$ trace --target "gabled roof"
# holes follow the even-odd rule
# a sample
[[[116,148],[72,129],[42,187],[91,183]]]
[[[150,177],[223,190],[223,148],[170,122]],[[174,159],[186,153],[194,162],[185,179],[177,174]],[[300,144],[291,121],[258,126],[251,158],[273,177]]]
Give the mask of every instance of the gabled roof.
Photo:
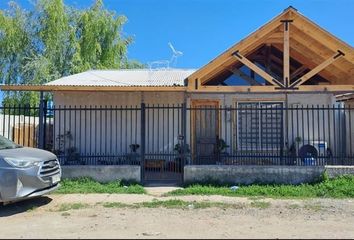
[[[247,56],[252,53],[264,44],[270,44],[280,50],[283,48],[283,26],[281,20],[293,20],[290,26],[290,57],[312,69],[329,58],[339,50],[345,54],[344,56],[334,62],[319,73],[320,76],[328,80],[332,84],[354,84],[354,48],[334,36],[301,14],[293,7],[289,7],[279,15],[244,39],[237,43],[194,73],[189,78],[189,87],[193,87],[197,78],[201,85],[219,74],[227,68],[232,66],[238,63],[238,59],[232,55],[238,50],[243,56]]]
[[[72,75],[55,80],[44,85],[53,86],[117,86],[122,87],[145,86],[149,86],[153,87],[158,86],[184,86],[184,80],[191,74],[196,70],[190,69],[143,69],[125,69],[121,70],[92,70]]]

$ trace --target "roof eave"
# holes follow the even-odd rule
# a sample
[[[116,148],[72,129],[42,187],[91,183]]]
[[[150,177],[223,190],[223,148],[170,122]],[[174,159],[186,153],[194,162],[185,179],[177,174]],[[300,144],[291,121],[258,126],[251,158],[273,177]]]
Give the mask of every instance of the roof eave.
[[[164,92],[164,91],[168,92],[185,91],[187,87],[181,86],[80,86],[46,85],[0,85],[0,89],[3,91],[44,91],[48,92],[63,91],[99,91],[122,92],[128,92],[143,91],[152,92],[157,91]]]

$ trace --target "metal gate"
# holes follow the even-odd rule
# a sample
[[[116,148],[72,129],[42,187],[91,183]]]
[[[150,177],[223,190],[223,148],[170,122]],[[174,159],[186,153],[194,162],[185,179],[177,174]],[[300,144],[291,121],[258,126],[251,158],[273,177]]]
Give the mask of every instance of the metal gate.
[[[142,122],[141,136],[142,154],[143,154],[141,164],[143,183],[169,183],[180,184],[183,180],[183,171],[185,163],[185,151],[186,119],[186,109],[185,104],[168,106],[162,105],[154,105],[146,106],[142,104],[141,114],[142,114],[141,120]]]

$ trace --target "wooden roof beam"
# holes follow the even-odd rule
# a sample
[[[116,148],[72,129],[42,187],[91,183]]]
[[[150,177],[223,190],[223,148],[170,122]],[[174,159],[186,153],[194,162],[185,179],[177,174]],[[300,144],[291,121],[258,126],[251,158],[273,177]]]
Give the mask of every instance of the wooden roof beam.
[[[309,69],[314,68],[319,64],[313,61],[315,59],[310,59],[310,57],[308,55],[308,53],[305,53],[295,48],[293,48],[294,45],[292,45],[292,56],[295,60],[299,62],[309,68]],[[324,70],[320,72],[320,75],[328,80],[335,80],[336,78],[336,76],[331,72],[326,69],[324,69]],[[281,51],[282,47],[283,46],[276,44],[271,45]]]
[[[308,53],[313,57],[317,56],[321,59],[325,60],[328,56],[328,55],[332,54],[338,50],[339,48],[334,51],[333,51],[317,39],[312,36],[302,32],[296,26],[292,26],[292,33],[290,37],[292,42],[291,47],[294,47],[302,49],[302,51],[306,51]],[[343,59],[342,57],[343,64],[337,64],[333,65],[333,68],[335,68],[342,72],[347,72],[349,68],[353,68],[353,63],[349,62],[345,59],[346,55]],[[343,52],[346,54],[347,56],[347,52]]]
[[[240,54],[239,51],[237,51],[232,54],[232,55],[245,65],[255,72],[263,78],[268,82],[275,86],[284,87],[284,85],[280,82],[274,78],[255,64],[250,61],[245,57]]]
[[[292,84],[291,83],[291,87],[295,87],[301,85],[307,81],[312,77],[331,64],[335,61],[342,56],[346,55],[345,54],[339,50],[337,50],[337,53],[332,56],[313,69],[297,80]]]
[[[300,74],[302,74],[305,70],[309,69],[305,66],[303,65],[297,69],[293,72],[292,72],[290,76],[290,80],[294,79],[296,77]]]

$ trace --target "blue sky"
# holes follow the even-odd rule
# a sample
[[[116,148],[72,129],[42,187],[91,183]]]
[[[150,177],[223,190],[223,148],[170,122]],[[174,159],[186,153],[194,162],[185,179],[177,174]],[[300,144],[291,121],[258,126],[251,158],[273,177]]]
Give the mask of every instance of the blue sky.
[[[185,68],[199,68],[232,45],[245,37],[280,13],[291,4],[303,14],[339,38],[353,46],[354,42],[354,29],[353,25],[354,11],[354,0],[223,0],[104,0],[105,7],[127,16],[128,22],[124,28],[125,34],[134,36],[134,43],[129,49],[129,57],[145,63],[158,60],[170,60],[171,52],[167,44],[170,40],[176,48],[185,54],[178,59],[176,67]],[[90,6],[93,1],[89,0],[64,0],[66,4],[82,8]],[[25,8],[31,8],[31,0],[14,0]],[[0,10],[7,7],[7,0],[0,0]]]

